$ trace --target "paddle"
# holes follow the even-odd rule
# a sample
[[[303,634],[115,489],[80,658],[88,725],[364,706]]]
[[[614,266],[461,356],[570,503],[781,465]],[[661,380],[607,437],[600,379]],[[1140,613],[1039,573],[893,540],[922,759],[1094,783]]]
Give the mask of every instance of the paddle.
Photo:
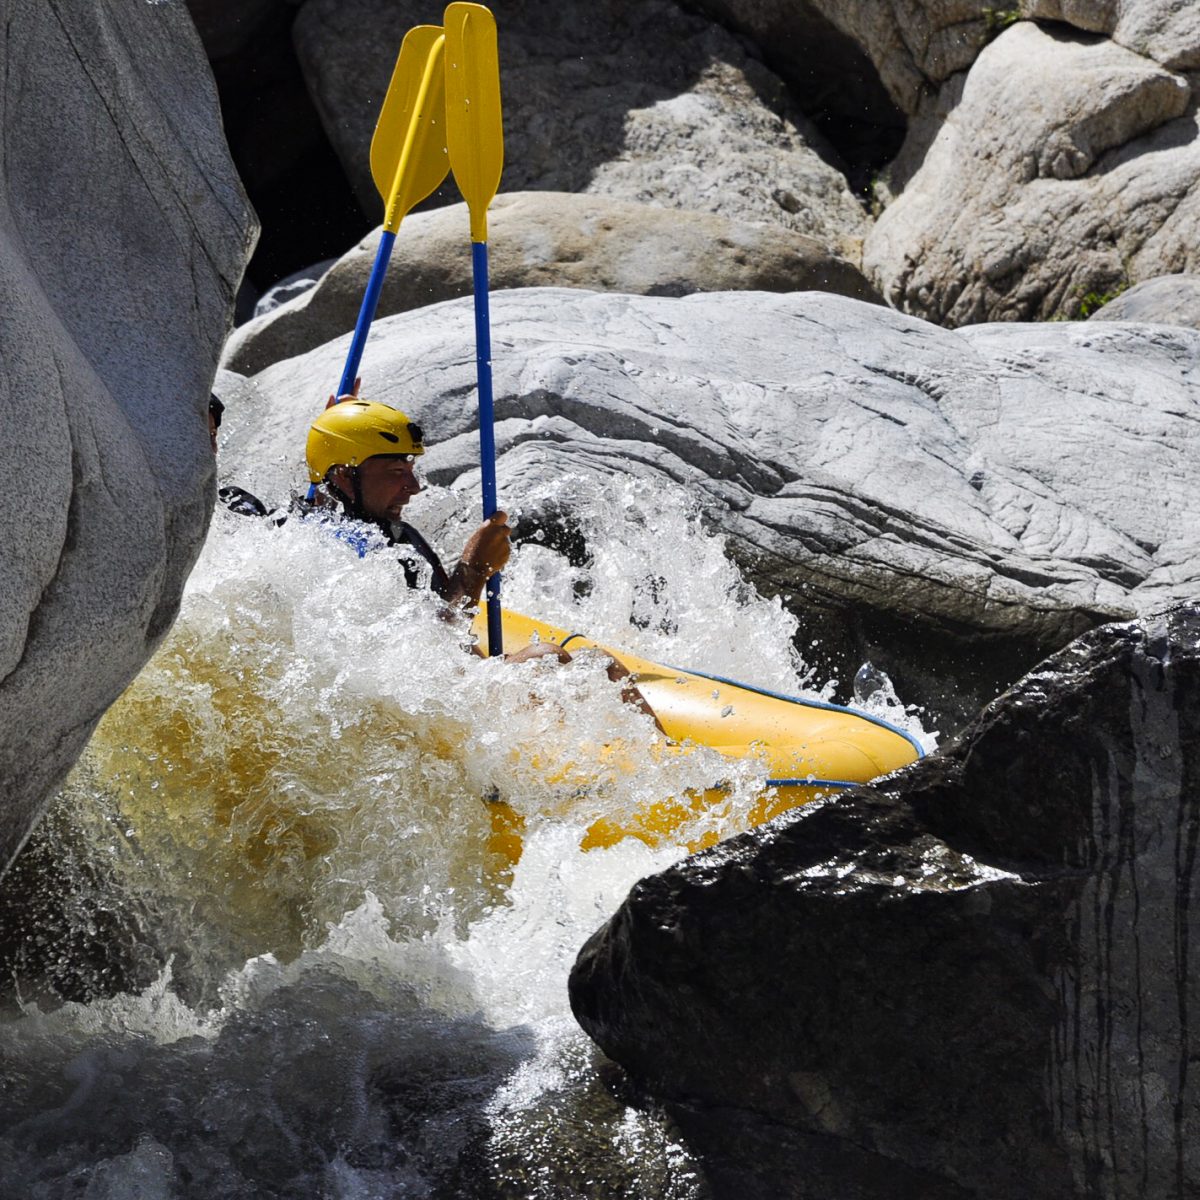
[[[373,268],[366,288],[337,396],[351,394],[378,301],[395,239],[403,217],[442,183],[449,169],[445,137],[445,103],[444,34],[440,26],[415,26],[404,38],[375,129],[370,150],[371,175],[385,203],[383,230]]]
[[[481,4],[454,2],[444,12],[446,47],[446,136],[451,170],[469,208],[474,291],[483,507],[485,521],[497,511],[497,500],[488,289],[487,210],[498,189],[503,163],[503,141],[496,29],[493,14]],[[489,655],[502,654],[500,576],[497,572],[487,583],[487,614]]]

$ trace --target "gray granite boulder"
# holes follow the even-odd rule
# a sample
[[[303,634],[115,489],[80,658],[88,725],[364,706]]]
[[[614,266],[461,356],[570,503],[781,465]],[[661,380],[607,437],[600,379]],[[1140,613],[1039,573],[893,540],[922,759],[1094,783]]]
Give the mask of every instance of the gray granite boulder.
[[[49,793],[68,771],[100,716],[144,663],[173,619],[184,582],[203,539],[211,510],[214,473],[205,420],[209,387],[255,229],[225,146],[211,76],[183,4],[68,3],[64,0],[10,0],[4,7],[6,46],[0,91],[6,149],[0,168],[0,355],[4,364],[5,461],[12,484],[0,522],[0,795],[0,871],[21,845]]]
[[[935,108],[913,123],[894,175],[900,195],[883,212],[864,245],[864,269],[893,306],[948,324],[1073,316],[1088,297],[1102,297],[1142,279],[1196,269],[1200,230],[1200,141],[1198,119],[1188,80],[1114,43],[1020,21],[990,44],[968,72],[946,83]]]
[[[1118,44],[1174,70],[1200,70],[1200,8],[1189,0],[1020,0],[1021,15],[1040,20],[1064,22],[1086,31],[1105,34]]]
[[[840,173],[818,155],[825,143],[790,101],[781,82],[726,32],[666,0],[624,0],[546,5],[527,0],[509,0],[496,6],[507,146],[501,191],[583,191],[674,208],[717,213],[734,220],[773,223],[816,238],[837,252],[856,258],[867,217]],[[432,14],[412,0],[307,0],[293,29],[297,51],[326,128],[367,213],[382,214],[382,205],[369,178],[367,149],[403,33]],[[440,192],[437,203],[458,199],[451,183]]]
[[[570,981],[573,1011],[600,1047],[664,1101],[709,1167],[716,1200],[821,1196],[858,1200],[1025,1200],[1030,1196],[1100,1200],[1171,1200],[1200,1193],[1200,1102],[1193,1081],[1190,1015],[1200,1003],[1200,931],[1189,915],[1200,899],[1200,609],[1193,604],[1152,620],[1097,629],[1042,665],[983,712],[953,747],[885,780],[795,812],[637,884],[617,914],[583,947]]]
[[[994,325],[951,332],[870,304],[825,294],[721,293],[673,299],[525,288],[491,298],[501,503],[522,509],[529,520],[570,520],[545,508],[547,484],[568,474],[603,485],[616,470],[691,488],[759,588],[779,594],[801,615],[805,633],[852,670],[865,656],[911,680],[943,671],[963,681],[965,709],[1092,624],[1153,609],[1195,593],[1200,579],[1199,449],[1192,435],[1200,390],[1193,371],[1200,335],[1185,329],[1091,324]],[[453,301],[379,321],[363,357],[364,393],[413,413],[433,443],[422,464],[432,482],[475,489],[478,477],[471,302]],[[305,429],[339,378],[349,336],[274,365],[249,379],[223,461],[232,479],[276,504],[301,483]],[[914,690],[940,704],[929,681]]]
[[[598,196],[532,191],[497,197],[489,215],[489,276],[493,290],[532,286],[563,286],[615,292],[675,296],[698,292],[737,290],[785,291],[824,290],[863,299],[879,299],[856,267],[830,253],[820,242],[779,227],[738,222],[710,213],[684,212]],[[223,353],[223,363],[233,371],[250,375],[278,360],[302,353],[354,328],[380,238],[378,229],[324,273],[317,285],[234,331]],[[401,229],[380,299],[378,314],[382,316],[473,293],[466,206],[462,203],[408,217]]]
[[[1200,330],[1200,276],[1180,274],[1160,277],[1144,281],[1118,295],[1091,314],[1088,319],[1094,321],[1128,321],[1186,326]]]

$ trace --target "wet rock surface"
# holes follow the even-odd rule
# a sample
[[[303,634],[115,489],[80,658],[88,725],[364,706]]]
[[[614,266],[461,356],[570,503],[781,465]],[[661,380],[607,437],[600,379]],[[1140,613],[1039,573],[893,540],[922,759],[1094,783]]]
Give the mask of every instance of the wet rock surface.
[[[674,299],[525,288],[492,297],[494,367],[501,503],[532,523],[569,524],[570,496],[550,496],[565,475],[605,481],[617,474],[676,482],[692,490],[752,580],[800,613],[806,640],[819,638],[844,671],[869,658],[930,700],[940,670],[962,680],[961,715],[1090,625],[1149,611],[1196,589],[1196,386],[1191,373],[1200,344],[1192,330],[1092,324],[995,325],[950,332],[870,304],[825,294],[718,293]],[[364,359],[364,394],[405,409],[424,426],[431,445],[421,465],[431,482],[474,490],[478,479],[473,318],[470,301],[454,301],[378,321]],[[308,424],[339,376],[348,336],[237,382],[223,465],[229,477],[276,504],[302,482],[301,452]]]
[[[3,358],[8,469],[36,471],[36,485],[13,487],[0,522],[5,549],[0,586],[0,872],[21,844],[47,796],[68,771],[101,714],[145,662],[175,614],[183,583],[202,542],[211,508],[214,473],[205,415],[210,382],[255,224],[227,156],[207,64],[185,9],[172,5],[76,5],[18,0],[8,5],[1,105],[6,133],[0,220],[0,354]]]
[[[821,289],[866,300],[879,299],[858,269],[813,239],[776,227],[732,221],[711,213],[673,211],[607,197],[546,192],[530,192],[498,196],[489,213],[489,282],[493,291],[534,285],[670,296],[741,289],[780,292]],[[353,329],[378,246],[378,229],[329,268],[315,288],[234,331],[223,352],[223,364],[230,370],[250,375],[277,361],[309,350]],[[379,317],[473,294],[466,205],[458,204],[408,217],[396,244],[377,310]]]
[[[616,915],[583,948],[570,981],[575,1014],[599,1045],[669,1106],[710,1169],[718,1195],[880,1197],[1181,1197],[1200,1189],[1200,1104],[1193,1076],[1200,943],[1190,913],[1200,896],[1200,609],[1191,604],[1155,618],[1094,630],[1049,660],[989,706],[950,749],[882,782],[801,810],[639,883]]]
[[[665,0],[549,6],[514,0],[497,9],[506,139],[502,192],[541,190],[596,193],[660,206],[718,213],[733,220],[774,223],[816,238],[836,251],[856,255],[867,217],[839,171],[819,157],[828,147],[788,96],[780,80],[723,30]],[[365,210],[383,211],[368,172],[368,146],[404,31],[431,15],[408,0],[307,0],[295,25],[296,45],[315,103]],[[435,204],[459,199],[450,182],[439,191]]]

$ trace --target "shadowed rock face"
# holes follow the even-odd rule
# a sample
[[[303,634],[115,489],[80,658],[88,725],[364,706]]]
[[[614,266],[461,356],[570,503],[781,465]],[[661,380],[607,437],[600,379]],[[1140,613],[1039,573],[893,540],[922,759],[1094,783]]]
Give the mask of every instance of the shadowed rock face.
[[[873,62],[894,101],[906,114],[915,112],[926,94],[957,72],[969,67],[991,34],[999,5],[983,0],[803,0],[797,7],[811,7],[840,31],[854,40]],[[780,0],[722,0],[734,10],[757,14],[779,6]]]
[[[683,0],[682,7],[699,11],[749,39],[771,69],[785,81],[802,109],[839,150],[857,194],[864,194],[874,173],[893,158],[903,139],[905,120],[879,77],[879,69],[890,69],[899,57],[894,38],[883,56],[876,53],[873,63],[861,45],[806,0]],[[833,8],[834,19],[845,18],[850,7],[843,0]]]
[[[665,0],[612,0],[583,4],[544,4],[526,0],[496,3],[506,140],[503,192],[545,190],[594,193],[671,208],[718,213],[733,220],[774,223],[816,238],[839,253],[856,256],[867,218],[839,171],[820,158],[827,145],[788,97],[782,82],[723,30]],[[368,146],[404,31],[432,14],[411,0],[308,0],[296,20],[295,41],[313,97],[366,212],[383,211],[368,172]],[[438,192],[436,203],[459,199],[452,182]]]
[[[5,138],[0,197],[0,347],[8,492],[0,523],[0,749],[0,871],[24,839],[45,797],[69,769],[100,715],[139,669],[173,619],[181,589],[208,526],[214,474],[205,417],[210,382],[255,227],[225,149],[210,76],[189,17],[181,4],[68,3],[64,0],[8,0],[2,6],[7,50],[0,68],[0,100]]]
[[[1200,895],[1200,608],[1191,605],[1142,623],[1102,627],[1058,653],[990,706],[950,750],[872,786],[802,810],[639,883],[614,918],[585,945],[570,980],[577,1018],[602,1048],[669,1105],[711,1166],[718,1196],[983,1197],[1068,1196],[1168,1200],[1200,1189],[1200,1090],[1195,1079],[1200,939],[1191,911]]]

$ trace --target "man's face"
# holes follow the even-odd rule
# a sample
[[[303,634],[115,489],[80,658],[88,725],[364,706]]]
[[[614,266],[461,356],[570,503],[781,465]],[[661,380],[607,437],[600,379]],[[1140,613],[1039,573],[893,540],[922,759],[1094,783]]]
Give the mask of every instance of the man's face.
[[[358,467],[363,510],[366,516],[377,521],[396,522],[401,520],[404,506],[423,489],[415,474],[414,463],[407,457],[372,457]]]

